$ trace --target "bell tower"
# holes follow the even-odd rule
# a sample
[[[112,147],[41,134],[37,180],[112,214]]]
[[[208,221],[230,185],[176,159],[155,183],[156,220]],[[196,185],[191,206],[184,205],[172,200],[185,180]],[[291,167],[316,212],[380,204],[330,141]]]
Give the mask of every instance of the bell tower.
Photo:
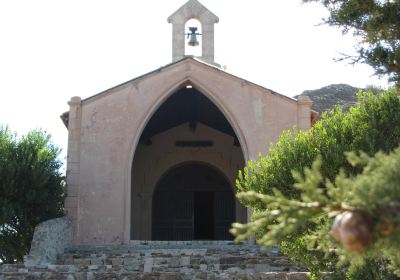
[[[198,58],[208,63],[217,65],[214,60],[214,24],[219,22],[219,18],[199,2],[196,0],[190,0],[169,17],[168,18],[168,23],[172,23],[173,28],[172,33],[172,58],[174,62],[185,57],[185,41],[186,36],[191,37],[189,42],[193,47],[201,47],[201,56]],[[186,22],[193,18],[198,20],[201,25],[201,34],[197,33],[193,38],[193,31],[189,30],[185,30],[185,26]],[[202,36],[202,44],[199,46],[195,43],[196,36]]]

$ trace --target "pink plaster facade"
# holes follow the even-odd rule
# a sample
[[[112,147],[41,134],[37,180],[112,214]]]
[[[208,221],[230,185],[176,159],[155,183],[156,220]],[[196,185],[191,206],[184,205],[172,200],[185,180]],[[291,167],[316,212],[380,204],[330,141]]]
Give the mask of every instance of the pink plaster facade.
[[[74,96],[69,103],[70,111],[63,116],[68,123],[69,137],[67,167],[68,197],[65,205],[67,213],[74,225],[74,244],[127,244],[131,239],[131,228],[134,239],[150,239],[149,219],[151,219],[151,196],[157,181],[168,168],[185,161],[199,161],[208,163],[216,167],[225,174],[233,186],[237,170],[248,160],[257,159],[259,154],[267,154],[270,143],[276,142],[281,132],[296,126],[304,130],[311,127],[311,101],[307,99],[297,100],[284,96],[240,78],[229,74],[215,67],[192,58],[185,58],[164,67],[84,100]],[[180,88],[189,83],[215,104],[231,125],[240,143],[240,147],[225,147],[223,143],[229,140],[226,135],[205,126],[199,126],[198,134],[207,135],[214,140],[215,144],[212,149],[206,152],[195,148],[178,151],[170,144],[179,135],[185,138],[185,133],[179,126],[155,137],[151,152],[143,155],[143,147],[138,149],[139,138],[151,117],[164,102]],[[247,219],[246,210],[238,206],[236,210],[236,218],[244,223]],[[144,182],[142,178],[135,178],[135,171],[139,171],[150,179]],[[135,204],[135,196],[139,194],[146,198]],[[132,184],[135,184],[136,193],[132,193]]]

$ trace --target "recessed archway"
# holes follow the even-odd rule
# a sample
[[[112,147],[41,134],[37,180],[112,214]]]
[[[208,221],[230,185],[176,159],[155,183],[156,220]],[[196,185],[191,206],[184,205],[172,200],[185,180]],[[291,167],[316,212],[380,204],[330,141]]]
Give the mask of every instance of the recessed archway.
[[[235,211],[234,194],[229,182],[222,173],[213,167],[202,163],[195,163],[189,162],[177,166],[166,172],[158,184],[153,195],[152,214],[152,240],[228,240],[233,238],[229,232],[230,225],[234,222],[235,216]]]
[[[161,239],[153,235],[152,228],[154,215],[153,214],[153,204],[158,202],[153,196],[161,177],[174,166],[187,162],[202,162],[218,169],[226,178],[233,198],[233,189],[238,170],[243,168],[245,161],[239,140],[229,122],[215,104],[198,90],[190,83],[186,83],[168,98],[164,102],[154,113],[143,130],[134,155],[131,174],[131,239]],[[232,221],[245,222],[247,217],[246,210],[236,199],[232,198],[233,204],[230,208],[233,215]],[[209,202],[214,199],[214,192],[208,194],[192,191],[193,201],[197,201],[198,205]],[[201,239],[230,238],[229,235],[224,236],[215,234],[202,236],[203,235],[193,229],[193,235],[188,239]],[[215,209],[209,212],[215,215]],[[171,239],[184,239],[175,237]],[[194,214],[197,208],[193,208]]]

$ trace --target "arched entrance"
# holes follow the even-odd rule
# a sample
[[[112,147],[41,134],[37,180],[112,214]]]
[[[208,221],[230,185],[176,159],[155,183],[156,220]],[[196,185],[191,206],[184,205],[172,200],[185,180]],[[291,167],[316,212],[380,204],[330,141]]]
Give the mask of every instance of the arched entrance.
[[[201,163],[187,163],[174,168],[167,172],[160,181],[153,195],[152,240],[228,240],[233,238],[229,232],[230,225],[234,222],[235,216],[235,206],[234,195],[231,186],[224,176],[219,171],[212,167]]]
[[[240,143],[231,125],[215,104],[192,85],[187,83],[170,96],[154,113],[142,132],[135,153],[132,166],[131,213],[131,240],[190,240],[195,239],[202,240],[217,240],[232,239],[228,231],[231,223],[235,221],[245,222],[247,217],[246,209],[242,206],[234,196],[234,185],[238,170],[244,167],[244,158]]]

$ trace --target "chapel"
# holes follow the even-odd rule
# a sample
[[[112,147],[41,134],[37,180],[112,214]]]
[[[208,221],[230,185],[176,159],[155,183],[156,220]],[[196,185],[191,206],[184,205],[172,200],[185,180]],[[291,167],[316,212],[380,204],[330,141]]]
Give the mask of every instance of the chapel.
[[[239,170],[243,168],[247,161],[257,159],[260,154],[267,154],[270,144],[276,142],[282,132],[295,126],[303,130],[309,129],[312,122],[311,100],[306,97],[298,100],[286,96],[224,71],[214,59],[214,26],[220,19],[197,0],[190,0],[167,18],[172,27],[172,62],[162,67],[85,99],[74,96],[69,102],[69,111],[62,114],[61,118],[68,130],[67,180],[68,194],[65,204],[66,213],[73,224],[73,244],[128,244],[132,240],[232,240],[229,229],[232,222],[248,222],[250,217],[250,211],[243,207],[236,198],[235,181]],[[199,49],[199,55],[187,55],[187,47]],[[186,24],[194,18],[201,24],[197,27]]]

